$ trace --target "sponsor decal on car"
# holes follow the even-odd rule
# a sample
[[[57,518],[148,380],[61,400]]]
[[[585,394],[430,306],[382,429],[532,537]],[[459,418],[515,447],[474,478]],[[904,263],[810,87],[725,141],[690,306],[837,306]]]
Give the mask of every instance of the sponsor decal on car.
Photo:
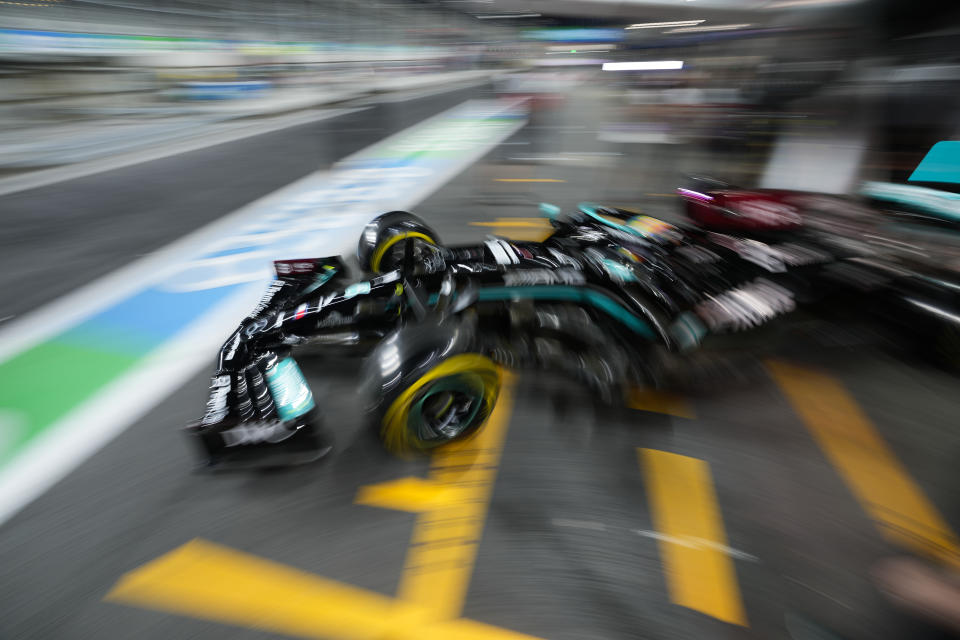
[[[617,261],[606,258],[602,260],[602,265],[604,269],[611,278],[613,280],[620,283],[632,281],[636,281],[636,277],[630,266]]]
[[[371,290],[371,282],[362,282],[351,285],[344,290],[343,295],[344,300],[353,298],[359,295],[368,294]]]
[[[281,280],[273,280],[268,284],[267,288],[256,306],[249,316],[250,317],[254,317],[258,315],[267,308],[269,307],[278,292],[286,286],[285,282]]]
[[[562,284],[573,285],[581,285],[585,283],[585,277],[581,272],[571,269],[526,269],[505,273],[503,277],[505,286],[526,286]]]
[[[297,275],[308,274],[312,273],[316,270],[318,263],[318,259],[291,259],[289,260],[280,260],[274,261],[275,270],[278,276]]]
[[[231,379],[229,375],[219,375],[212,378],[210,390],[210,396],[207,402],[207,407],[206,412],[200,423],[204,425],[214,424],[224,419],[229,411],[228,400],[229,394],[231,390]]]
[[[653,217],[640,215],[632,218],[627,222],[627,226],[636,231],[646,238],[653,238],[660,239],[671,242],[679,242],[682,236],[677,227],[662,220]]]
[[[781,253],[770,245],[755,240],[738,238],[726,235],[711,233],[710,238],[714,243],[727,248],[735,252],[744,260],[757,265],[768,271],[776,273],[787,271]]]
[[[266,443],[275,444],[283,441],[294,435],[298,430],[289,428],[280,421],[270,422],[250,422],[242,423],[232,428],[222,431],[220,435],[226,447],[260,444]]]
[[[246,326],[244,333],[249,337],[251,337],[262,330],[267,327],[269,323],[269,319],[265,318],[262,318],[257,320]]]
[[[279,417],[285,421],[292,420],[304,414],[315,407],[312,393],[301,371],[295,361],[289,357],[282,360],[265,372],[267,383],[273,397]]]
[[[793,310],[796,306],[793,294],[788,290],[764,278],[759,278],[735,289],[713,296],[696,306],[696,313],[712,331],[741,330],[757,326],[777,316]]]

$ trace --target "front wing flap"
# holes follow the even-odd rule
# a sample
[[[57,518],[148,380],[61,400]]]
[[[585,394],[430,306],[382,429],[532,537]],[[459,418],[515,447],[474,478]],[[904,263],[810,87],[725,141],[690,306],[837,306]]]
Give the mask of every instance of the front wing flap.
[[[206,413],[203,418],[187,427],[186,432],[198,446],[207,466],[218,469],[229,468],[269,467],[310,462],[323,456],[330,448],[322,439],[318,427],[319,420],[312,393],[295,361],[291,357],[279,358],[276,354],[268,352],[238,372],[221,372],[213,376]]]

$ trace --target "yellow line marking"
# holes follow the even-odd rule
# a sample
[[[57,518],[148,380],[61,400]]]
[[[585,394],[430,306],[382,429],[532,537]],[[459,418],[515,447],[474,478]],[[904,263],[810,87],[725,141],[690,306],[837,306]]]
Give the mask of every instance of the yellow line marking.
[[[955,534],[894,454],[856,402],[838,381],[822,373],[780,362],[769,362],[768,368],[794,408],[859,501],[878,525],[883,535],[892,542],[960,568],[960,542]]]
[[[500,182],[515,183],[565,183],[567,180],[559,179],[546,179],[530,178],[528,179],[495,179],[494,181]]]
[[[437,619],[457,618],[461,613],[481,535],[512,409],[513,383],[512,374],[505,372],[496,408],[481,431],[473,438],[450,446],[435,453],[431,464],[430,481],[454,490],[459,499],[446,502],[420,514],[415,525],[398,591],[398,598],[433,610]]]
[[[547,219],[543,218],[498,218],[492,222],[469,222],[469,226],[492,227],[491,233],[495,235],[505,237],[512,240],[525,241],[543,241],[553,233],[553,227]]]
[[[359,504],[420,513],[436,508],[440,505],[461,499],[461,494],[454,488],[418,477],[406,477],[395,480],[361,487],[355,500]]]
[[[474,438],[453,445],[434,455],[430,480],[406,478],[361,489],[360,501],[420,512],[399,590],[399,597],[394,599],[209,542],[195,540],[121,577],[105,600],[305,638],[355,640],[537,640],[541,639],[460,617],[512,408],[513,376],[505,372],[497,406],[486,425]]]
[[[724,550],[728,546],[708,464],[703,460],[651,449],[637,449],[649,494],[654,525],[659,532],[665,534],[659,541],[669,593],[673,602],[729,623],[748,626],[738,586],[733,561]]]
[[[493,235],[515,241],[543,242],[545,240],[552,234],[552,230],[548,232],[528,232],[494,229]]]
[[[385,636],[390,631],[396,605],[390,598],[338,583],[273,562],[201,540],[194,540],[124,576],[106,597],[107,600],[168,611],[199,618],[253,627],[307,638]]]
[[[542,231],[514,231],[507,229],[494,229],[492,233],[496,236],[505,238],[514,241],[523,241],[542,242],[552,234],[552,229],[546,232]]]
[[[691,405],[680,395],[643,388],[635,388],[629,394],[627,401],[629,407],[638,410],[668,414],[679,417],[691,419],[695,418],[695,413]]]
[[[375,638],[406,640],[456,640],[469,638],[479,640],[537,640],[530,636],[464,619],[435,622],[434,612],[416,605],[330,580],[255,556],[201,540],[194,540],[124,576],[104,599],[109,601],[171,612],[187,616],[305,638],[320,639],[369,640]]]

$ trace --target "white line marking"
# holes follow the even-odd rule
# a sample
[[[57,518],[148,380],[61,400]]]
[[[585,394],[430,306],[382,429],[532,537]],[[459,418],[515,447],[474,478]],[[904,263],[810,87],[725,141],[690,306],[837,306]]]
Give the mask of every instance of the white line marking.
[[[832,601],[848,609],[853,609],[852,606],[841,601],[826,593],[790,576],[783,575],[785,578],[827,599]]]
[[[306,176],[235,211],[152,253],[34,311],[21,315],[0,330],[0,362],[93,315],[108,305],[162,280],[182,266],[185,260],[216,243],[219,250],[231,245],[222,239],[248,222],[258,221],[252,226],[262,227],[264,211],[283,211],[285,204],[315,183],[333,179],[332,172],[318,172]],[[404,202],[396,201],[393,208],[411,207],[490,151],[490,147],[481,144],[475,151],[462,157],[460,162],[449,162],[417,191],[410,194]],[[390,144],[415,127],[425,127],[449,112],[442,112],[378,142],[377,146]],[[338,163],[342,165],[362,158],[366,150],[360,150]],[[514,107],[524,100],[501,103],[502,112]],[[341,247],[331,247],[326,250],[342,252],[350,248],[345,244]],[[523,125],[525,121],[519,121],[511,133]],[[276,232],[279,237],[289,232],[285,230]]]
[[[652,530],[630,529],[622,527],[612,526],[596,521],[556,518],[551,521],[553,525],[559,527],[580,529],[596,531],[626,531],[649,538],[666,541],[690,548],[708,548],[721,551],[735,558],[752,562],[760,562],[759,558],[750,554],[710,540],[691,536],[673,536]]]
[[[759,558],[750,554],[716,542],[711,540],[690,536],[674,536],[650,530],[632,530],[632,532],[638,535],[668,542],[690,548],[699,549],[708,548],[724,552],[732,557],[753,562],[760,562]]]
[[[276,208],[293,193],[322,176],[323,171],[303,177],[291,184],[250,203],[235,211],[222,217],[152,253],[38,309],[22,315],[0,331],[0,362],[82,321],[111,304],[127,297],[159,281],[182,266],[185,260],[197,254],[241,226],[249,219],[258,219],[266,209]]]
[[[325,110],[320,112],[314,111],[307,114],[295,114],[249,125],[233,126],[228,130],[167,145],[70,165],[36,171],[0,180],[0,196],[11,194],[126,167],[234,141],[295,126],[339,117],[371,108],[366,106],[357,108]]]

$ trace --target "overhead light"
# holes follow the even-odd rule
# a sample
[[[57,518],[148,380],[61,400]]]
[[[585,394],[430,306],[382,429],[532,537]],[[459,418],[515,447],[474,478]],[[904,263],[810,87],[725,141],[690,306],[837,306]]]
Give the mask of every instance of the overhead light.
[[[752,26],[752,23],[743,23],[741,24],[729,24],[725,25],[703,26],[687,27],[674,29],[664,32],[669,34],[674,33],[683,33],[702,32],[721,31],[741,29]]]
[[[630,25],[624,28],[627,30],[639,29],[656,28],[681,27],[692,26],[705,22],[705,20],[686,20],[684,21],[672,21],[662,22],[640,23]]]
[[[501,19],[524,18],[532,18],[541,17],[541,13],[527,13],[525,14],[513,14],[491,15],[477,15],[476,17],[479,19]]]
[[[603,64],[602,70],[607,71],[657,70],[674,70],[683,68],[683,61],[677,60],[669,60],[665,61],[649,61],[627,62],[608,62]]]

